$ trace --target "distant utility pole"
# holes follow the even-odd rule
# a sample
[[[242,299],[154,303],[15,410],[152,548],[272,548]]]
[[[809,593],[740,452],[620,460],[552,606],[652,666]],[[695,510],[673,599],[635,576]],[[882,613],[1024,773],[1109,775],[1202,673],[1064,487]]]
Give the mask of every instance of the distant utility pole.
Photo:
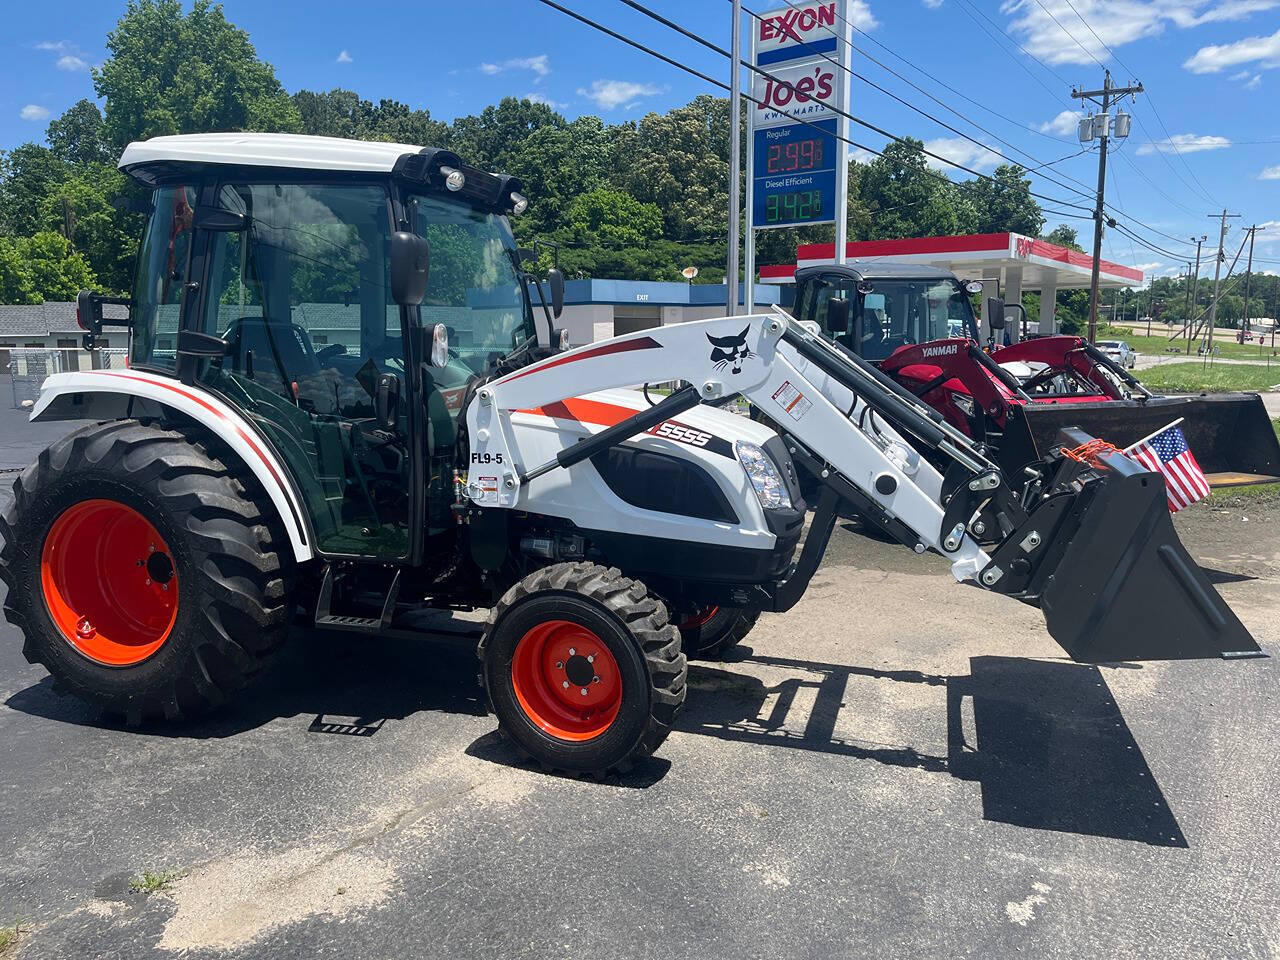
[[[1219,244],[1215,267],[1215,276],[1208,328],[1207,356],[1212,356],[1214,330],[1216,323],[1221,265],[1225,260],[1224,245],[1228,218],[1238,218],[1240,214],[1228,214],[1225,207],[1221,214],[1221,224]]]
[[[1114,99],[1143,92],[1142,84],[1120,87],[1113,86],[1109,70],[1104,70],[1104,83],[1101,90],[1083,91],[1073,88],[1071,92],[1071,98],[1097,102],[1096,98],[1101,97],[1101,113],[1094,117],[1081,121],[1080,138],[1084,143],[1097,136],[1100,142],[1098,176],[1094,217],[1095,223],[1090,292],[1090,310],[1088,330],[1088,340],[1093,343],[1096,339],[1100,262],[1100,251],[1104,218],[1105,171],[1111,118],[1108,112]],[[1124,130],[1117,122],[1116,137],[1127,136],[1129,118],[1124,116]],[[1086,136],[1085,123],[1091,123]],[[1117,114],[1117,121],[1124,115]]]
[[[1207,239],[1207,235],[1202,235],[1198,239],[1194,237],[1190,238],[1197,244],[1197,251],[1193,286],[1188,286],[1188,294],[1190,298],[1187,311],[1187,343],[1185,353],[1189,355],[1193,334],[1192,333],[1194,326],[1192,319],[1192,311],[1198,304],[1198,281],[1201,256],[1201,248],[1203,243]]]
[[[1244,314],[1242,324],[1242,330],[1246,335],[1249,331],[1249,313],[1251,290],[1251,275],[1254,244],[1256,233],[1259,229],[1264,229],[1255,224],[1249,228],[1250,233],[1249,244],[1249,254],[1246,279],[1244,302]]]
[[[741,23],[742,9],[741,0],[732,0],[731,53],[730,59],[731,69],[730,113],[731,155],[728,190],[728,245],[726,283],[726,316],[734,316],[738,302],[740,186],[740,137]],[[748,277],[746,282],[751,284],[752,278]]]

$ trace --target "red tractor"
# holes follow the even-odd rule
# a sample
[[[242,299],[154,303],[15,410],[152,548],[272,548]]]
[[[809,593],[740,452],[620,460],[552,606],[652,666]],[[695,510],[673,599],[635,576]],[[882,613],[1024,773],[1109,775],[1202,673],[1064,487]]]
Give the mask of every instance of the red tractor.
[[[981,291],[979,282],[964,284],[948,271],[919,265],[876,262],[871,264],[814,266],[797,270],[794,315],[803,323],[813,323],[845,349],[876,364],[893,383],[928,403],[944,421],[992,449],[1011,477],[1053,444],[1062,428],[1075,426],[1124,449],[1181,417],[1184,435],[1213,486],[1240,485],[1280,480],[1280,446],[1259,395],[1246,393],[1164,397],[1151,394],[1133,375],[1083,338],[1062,335],[1029,339],[1006,346],[982,346],[969,295]],[[986,306],[995,331],[1004,330],[1004,312],[1022,308],[991,297]]]

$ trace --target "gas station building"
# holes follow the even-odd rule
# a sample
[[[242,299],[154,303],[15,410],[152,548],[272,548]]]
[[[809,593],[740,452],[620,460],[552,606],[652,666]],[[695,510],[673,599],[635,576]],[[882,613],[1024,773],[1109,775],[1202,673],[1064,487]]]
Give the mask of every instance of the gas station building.
[[[986,234],[851,242],[847,243],[847,264],[873,269],[876,260],[910,263],[950,270],[961,280],[982,280],[987,288],[983,296],[1001,296],[1009,303],[1019,303],[1023,292],[1038,291],[1042,296],[1039,317],[1028,316],[1028,333],[1056,333],[1055,317],[1057,291],[1090,288],[1091,256],[1035,238],[1013,233]],[[834,263],[835,245],[828,243],[799,246],[796,264],[760,266],[761,283],[790,285],[799,267]],[[1145,278],[1142,269],[1101,260],[1099,281],[1100,289],[1142,286]],[[1016,337],[1015,324],[1009,324],[1010,334]],[[989,332],[984,321],[984,335]]]

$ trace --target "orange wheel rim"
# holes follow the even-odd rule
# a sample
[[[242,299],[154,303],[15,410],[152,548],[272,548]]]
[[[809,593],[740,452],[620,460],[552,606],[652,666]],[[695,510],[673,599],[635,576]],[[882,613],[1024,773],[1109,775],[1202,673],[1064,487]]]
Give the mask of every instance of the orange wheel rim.
[[[615,658],[596,634],[580,624],[562,620],[553,620],[541,623],[527,631],[517,644],[512,661],[513,689],[522,709],[531,722],[546,733],[561,740],[581,742],[598,737],[610,727],[617,715],[622,701],[621,677]]]
[[[696,611],[679,624],[679,628],[683,630],[694,629],[703,626],[707,623],[718,613],[719,607],[716,605],[711,605],[700,609]]]
[[[135,510],[116,500],[92,499],[75,504],[57,517],[45,538],[41,561],[42,590],[49,615],[65,639],[87,658],[109,666],[126,666],[141,662],[157,651],[168,638],[176,618],[179,596],[178,579],[170,548],[149,521]]]

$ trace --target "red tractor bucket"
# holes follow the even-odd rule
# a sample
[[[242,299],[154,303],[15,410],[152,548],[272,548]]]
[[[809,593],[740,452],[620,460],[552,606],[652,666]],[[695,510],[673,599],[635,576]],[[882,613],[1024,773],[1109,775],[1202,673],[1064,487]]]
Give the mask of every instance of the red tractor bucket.
[[[1163,478],[1115,451],[1095,454],[1076,482],[1045,501],[992,556],[992,568],[1002,571],[999,589],[1041,607],[1051,636],[1079,663],[1260,656],[1259,646],[1181,544],[1170,517]],[[1090,439],[1077,431],[1067,431],[1063,439],[1072,447]]]
[[[1123,450],[1182,417],[1181,427],[1192,452],[1213,487],[1280,482],[1280,444],[1260,396],[1252,393],[1233,393],[1184,397],[1154,397],[1139,401],[1039,401],[1012,407],[1004,436],[1009,455],[1002,455],[1006,469],[1017,469],[1053,449],[1061,429],[1075,427]],[[1034,448],[1025,442],[1028,433]]]

